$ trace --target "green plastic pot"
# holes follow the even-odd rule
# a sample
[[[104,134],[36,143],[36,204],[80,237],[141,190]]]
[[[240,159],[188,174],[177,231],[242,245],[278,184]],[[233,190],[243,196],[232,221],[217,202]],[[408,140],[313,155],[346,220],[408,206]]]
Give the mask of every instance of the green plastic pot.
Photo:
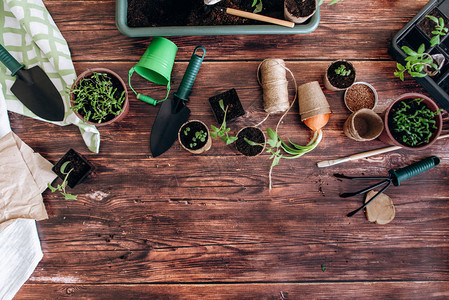
[[[255,35],[268,34],[272,35],[277,34],[305,34],[313,32],[318,27],[320,20],[320,11],[318,7],[313,16],[304,24],[296,24],[294,28],[289,28],[277,25],[228,25],[206,26],[174,26],[152,27],[142,27],[138,28],[128,27],[127,22],[127,16],[128,0],[116,0],[116,25],[120,32],[129,37],[171,36],[180,36],[233,35]]]

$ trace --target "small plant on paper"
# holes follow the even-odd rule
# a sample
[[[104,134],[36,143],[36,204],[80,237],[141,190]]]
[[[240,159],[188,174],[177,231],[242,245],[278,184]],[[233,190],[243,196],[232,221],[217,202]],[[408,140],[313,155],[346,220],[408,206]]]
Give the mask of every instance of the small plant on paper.
[[[61,165],[60,172],[66,176],[61,184],[54,187],[49,183],[48,182],[48,187],[51,191],[52,192],[60,191],[63,196],[64,196],[66,200],[76,200],[78,196],[70,194],[66,192],[66,188],[68,183],[68,178],[70,174],[74,169],[73,168],[66,172],[66,169],[70,161],[66,161]]]

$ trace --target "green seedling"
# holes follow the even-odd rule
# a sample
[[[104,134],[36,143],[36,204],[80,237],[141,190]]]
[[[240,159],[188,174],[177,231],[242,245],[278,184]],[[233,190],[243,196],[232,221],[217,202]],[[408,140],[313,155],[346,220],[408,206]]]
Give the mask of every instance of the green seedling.
[[[91,76],[81,79],[79,82],[74,88],[68,91],[74,95],[72,110],[84,116],[84,121],[93,121],[99,123],[101,123],[107,116],[112,115],[116,116],[123,111],[123,104],[125,100],[125,91],[117,98],[117,88],[114,88],[113,84],[109,75],[105,73],[101,73],[93,72]]]
[[[70,194],[66,192],[66,188],[68,183],[68,178],[70,174],[74,169],[73,168],[71,169],[67,172],[65,172],[67,167],[70,162],[71,161],[67,161],[62,164],[60,168],[60,172],[66,176],[61,184],[54,187],[49,183],[48,182],[48,187],[51,191],[52,192],[60,191],[61,193],[65,198],[65,200],[76,200],[78,196]]]
[[[441,109],[434,112],[425,105],[420,103],[424,100],[418,97],[410,102],[405,101],[401,101],[397,110],[395,110],[392,116],[394,123],[393,131],[399,134],[403,143],[408,146],[415,147],[429,142],[433,134],[437,128],[435,118],[443,110]],[[415,103],[412,108],[412,103]]]
[[[397,63],[397,69],[394,73],[395,76],[400,78],[403,82],[404,78],[404,74],[406,71],[413,77],[424,77],[428,75],[424,71],[424,67],[429,67],[434,69],[439,72],[440,70],[437,64],[433,60],[433,59],[429,53],[425,53],[425,45],[422,43],[418,50],[419,51],[414,51],[408,47],[404,45],[401,49],[409,56],[405,58],[406,64],[404,67],[401,63]]]
[[[428,15],[425,16],[435,23],[435,30],[431,32],[434,36],[431,38],[430,42],[432,47],[436,46],[436,45],[440,44],[440,38],[441,36],[445,36],[449,30],[445,25],[444,22],[443,18],[438,18],[434,16]]]
[[[192,143],[189,144],[190,148],[193,149],[193,147],[197,146],[197,142],[198,140],[204,143],[206,141],[207,133],[205,131],[201,130],[196,132],[195,131],[195,135],[192,139]],[[186,130],[188,128],[187,126]],[[189,130],[190,132],[190,127]]]
[[[191,129],[189,128],[191,127],[186,127],[183,132],[185,136],[187,136]]]
[[[262,10],[263,9],[263,5],[262,0],[253,0],[252,7],[256,7],[255,8],[253,12],[254,13],[260,13]]]
[[[227,145],[231,144],[237,140],[237,137],[229,136],[229,134],[230,128],[226,128],[226,118],[228,107],[228,105],[225,109],[223,99],[219,100],[219,105],[222,110],[223,110],[224,114],[223,121],[220,127],[221,128],[214,127],[216,126],[211,125],[211,137],[215,139],[221,138],[225,143]]]
[[[272,159],[272,163],[270,167],[269,174],[269,190],[271,190],[272,184],[272,171],[275,166],[279,164],[279,163],[282,158],[287,159],[295,159],[300,157],[308,152],[312,151],[320,142],[322,138],[322,131],[316,131],[313,136],[310,142],[305,146],[298,145],[294,143],[288,138],[289,143],[284,142],[275,131],[270,128],[266,128],[269,139],[267,139],[267,144],[265,147],[267,153],[271,154],[270,159]],[[264,147],[264,144],[254,142],[246,138],[244,138],[247,143],[252,146],[260,146]],[[281,153],[281,149],[282,150],[290,155],[288,155]]]
[[[335,73],[337,74],[345,77],[350,75],[351,74],[351,70],[347,70],[345,66],[346,65],[341,64],[336,70],[335,68]]]

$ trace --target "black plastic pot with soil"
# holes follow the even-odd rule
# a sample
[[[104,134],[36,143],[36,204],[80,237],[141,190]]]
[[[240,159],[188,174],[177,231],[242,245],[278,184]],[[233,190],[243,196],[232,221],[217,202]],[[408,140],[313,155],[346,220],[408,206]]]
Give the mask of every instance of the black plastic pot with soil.
[[[434,100],[441,106],[449,111],[449,66],[448,62],[449,58],[449,41],[448,34],[440,36],[440,43],[432,46],[431,41],[435,34],[433,33],[436,29],[436,23],[429,18],[428,15],[436,17],[437,19],[442,18],[446,28],[449,27],[449,0],[431,0],[414,18],[393,37],[391,46],[389,50],[391,55],[400,63],[404,65],[406,64],[405,58],[408,56],[401,47],[405,46],[415,51],[424,43],[425,52],[433,56],[434,62],[440,65],[440,72],[432,72],[432,70],[427,70],[428,76],[422,77],[413,77],[417,82],[430,93]],[[435,55],[445,59],[445,63],[441,65],[435,58]]]
[[[229,122],[245,114],[243,107],[237,93],[235,89],[231,89],[224,92],[209,98],[209,102],[210,104],[218,124],[222,124],[225,113],[225,111],[221,108],[220,104],[220,100],[223,100],[223,105],[226,110],[226,122]]]
[[[68,161],[70,162],[65,169],[65,173],[71,171],[67,179],[68,187],[73,188],[79,184],[88,177],[90,173],[94,170],[94,166],[83,156],[73,149],[69,149],[63,157],[53,166],[52,170],[63,180],[67,176],[61,172],[61,166]]]
[[[262,153],[265,147],[266,139],[264,133],[259,129],[255,127],[246,127],[241,129],[237,135],[237,139],[235,143],[237,150],[241,153],[246,156],[255,156]],[[251,141],[261,145],[250,145],[245,139],[245,138]]]
[[[338,60],[331,63],[328,67],[325,73],[324,78],[324,83],[326,88],[333,91],[344,90],[348,88],[355,82],[356,78],[356,71],[353,65],[349,62],[345,60]]]

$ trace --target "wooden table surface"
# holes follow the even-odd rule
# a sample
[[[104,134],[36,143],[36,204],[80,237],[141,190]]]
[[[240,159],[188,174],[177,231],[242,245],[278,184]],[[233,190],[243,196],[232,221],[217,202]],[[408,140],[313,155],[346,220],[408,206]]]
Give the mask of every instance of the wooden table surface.
[[[72,201],[46,191],[43,198],[50,218],[37,223],[44,257],[31,277],[18,293],[17,299],[91,298],[120,299],[138,298],[235,299],[391,298],[416,299],[449,298],[449,140],[441,140],[429,149],[415,152],[402,150],[322,169],[316,166],[317,161],[343,156],[387,146],[380,141],[356,142],[343,135],[342,126],[349,113],[344,106],[342,92],[324,91],[333,111],[319,148],[299,159],[280,162],[273,171],[273,191],[268,191],[269,154],[248,159],[218,140],[206,154],[194,156],[182,150],[178,143],[160,157],[151,158],[149,148],[150,133],[158,108],[142,103],[130,92],[130,112],[123,121],[101,129],[101,148],[99,154],[88,152],[76,126],[59,127],[11,113],[11,127],[27,144],[54,163],[71,147],[85,155],[96,167],[95,174],[71,191],[79,199]],[[426,4],[427,0],[345,0],[335,6],[322,6],[320,26],[312,34],[300,35],[170,37],[179,48],[172,75],[173,90],[177,89],[195,45],[203,45],[208,51],[190,96],[191,117],[216,125],[207,98],[231,88],[236,88],[247,114],[231,126],[233,134],[243,126],[255,124],[263,119],[262,92],[256,80],[257,65],[264,59],[275,57],[284,59],[300,84],[317,80],[323,85],[323,71],[332,60],[343,58],[355,63],[359,80],[372,83],[379,93],[378,112],[382,112],[392,99],[405,92],[425,92],[410,76],[403,82],[394,77],[395,63],[387,51],[392,37]],[[119,33],[115,25],[115,0],[45,0],[45,4],[69,44],[77,74],[92,67],[108,67],[127,79],[127,71],[137,62],[152,38],[129,38]],[[395,203],[396,217],[390,224],[381,226],[368,222],[362,212],[349,219],[346,214],[362,204],[362,196],[344,199],[338,193],[357,190],[363,183],[336,180],[332,175],[337,172],[352,175],[386,175],[389,169],[402,167],[432,154],[441,157],[441,165],[386,191]],[[280,135],[305,144],[311,133],[299,119],[296,104],[279,129]],[[163,94],[163,89],[136,77],[134,87],[144,93],[155,96]],[[269,117],[264,126],[273,128],[279,119],[278,115]]]

